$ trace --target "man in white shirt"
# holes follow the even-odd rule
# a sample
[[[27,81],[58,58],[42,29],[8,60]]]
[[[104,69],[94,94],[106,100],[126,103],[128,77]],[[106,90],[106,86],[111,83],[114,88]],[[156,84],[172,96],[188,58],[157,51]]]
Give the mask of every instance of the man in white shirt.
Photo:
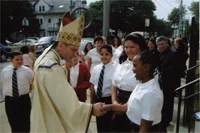
[[[22,53],[20,52],[14,52],[12,53],[11,54],[11,59],[12,65],[5,67],[2,71],[1,79],[3,88],[3,93],[5,96],[5,108],[9,123],[13,132],[30,132],[30,119],[31,103],[29,95],[29,93],[31,86],[33,78],[33,74],[32,70],[27,67],[23,66],[23,60]]]

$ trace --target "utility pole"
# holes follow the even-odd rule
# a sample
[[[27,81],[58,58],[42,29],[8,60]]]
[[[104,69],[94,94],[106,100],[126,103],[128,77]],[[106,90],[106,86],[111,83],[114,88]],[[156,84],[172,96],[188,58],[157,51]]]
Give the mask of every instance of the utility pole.
[[[182,37],[183,25],[182,25],[183,11],[183,2],[184,1],[180,0],[179,11],[179,36]]]
[[[103,36],[107,37],[109,29],[109,22],[110,8],[110,0],[104,0],[104,5],[103,20],[103,27],[102,32],[103,30]]]

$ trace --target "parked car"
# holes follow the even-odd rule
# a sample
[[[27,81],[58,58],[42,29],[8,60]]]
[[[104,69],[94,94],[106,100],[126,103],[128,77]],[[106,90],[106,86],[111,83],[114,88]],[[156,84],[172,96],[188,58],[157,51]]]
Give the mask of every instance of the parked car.
[[[34,45],[37,41],[34,39],[26,39],[28,38],[24,39],[20,41],[13,44],[12,46],[19,46],[30,45]]]
[[[32,39],[38,41],[39,39],[39,37],[26,37],[26,39]]]
[[[8,46],[6,46],[0,43],[0,62],[4,62],[7,61],[9,56],[8,55],[11,51],[12,53],[12,48],[11,48]]]
[[[13,50],[14,51],[20,51],[21,47],[26,45],[27,46],[36,44],[34,43],[37,42],[36,40],[32,39],[24,39],[11,45],[11,47]]]
[[[39,41],[35,43],[36,49],[36,56],[38,57],[44,50],[45,49],[49,46],[55,42],[56,38],[56,36],[45,36],[47,37],[43,37],[38,40]]]

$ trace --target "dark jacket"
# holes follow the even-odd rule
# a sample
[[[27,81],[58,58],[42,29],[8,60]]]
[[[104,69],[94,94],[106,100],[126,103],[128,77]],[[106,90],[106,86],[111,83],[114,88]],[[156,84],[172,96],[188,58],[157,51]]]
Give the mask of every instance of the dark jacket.
[[[173,90],[180,86],[180,80],[181,74],[183,67],[182,69],[180,58],[176,51],[170,50],[172,49],[168,49],[162,53],[161,54],[160,56],[161,60],[160,70],[161,72],[161,80],[162,78],[161,86],[163,89],[164,92],[165,90],[166,89],[173,89]]]

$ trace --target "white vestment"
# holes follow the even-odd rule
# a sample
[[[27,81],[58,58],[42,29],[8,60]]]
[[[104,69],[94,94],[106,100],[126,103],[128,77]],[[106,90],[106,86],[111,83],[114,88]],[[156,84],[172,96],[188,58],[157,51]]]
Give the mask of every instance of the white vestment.
[[[92,106],[91,104],[79,102],[79,101],[73,88],[69,84],[66,77],[64,70],[60,65],[60,58],[56,51],[52,49],[47,48],[44,52],[36,61],[34,68],[35,75],[34,82],[34,94],[32,103],[31,120],[31,132],[52,132],[56,133],[60,132],[65,133],[83,133],[87,130],[89,123],[92,111]]]

